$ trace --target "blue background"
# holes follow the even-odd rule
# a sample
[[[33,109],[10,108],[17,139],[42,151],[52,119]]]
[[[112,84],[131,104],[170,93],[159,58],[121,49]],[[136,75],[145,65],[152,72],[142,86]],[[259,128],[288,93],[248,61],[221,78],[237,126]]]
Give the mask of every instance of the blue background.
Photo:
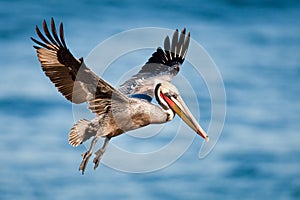
[[[0,158],[0,199],[109,199],[296,199],[300,199],[300,118],[299,87],[300,65],[300,3],[296,0],[237,0],[195,1],[191,2],[155,0],[149,1],[24,1],[0,0]],[[172,29],[185,27],[192,32],[192,37],[206,49],[216,63],[224,80],[227,96],[227,116],[225,126],[218,144],[209,156],[202,160],[197,159],[200,142],[196,140],[180,159],[170,166],[159,171],[145,174],[131,174],[119,172],[102,165],[95,172],[89,164],[86,175],[82,176],[77,170],[84,147],[74,148],[68,144],[68,133],[73,124],[72,107],[56,90],[40,69],[30,37],[35,35],[35,24],[40,26],[43,19],[49,20],[51,17],[64,22],[67,41],[73,53],[78,57],[85,56],[99,43],[112,35],[132,28],[147,27],[162,27]]]

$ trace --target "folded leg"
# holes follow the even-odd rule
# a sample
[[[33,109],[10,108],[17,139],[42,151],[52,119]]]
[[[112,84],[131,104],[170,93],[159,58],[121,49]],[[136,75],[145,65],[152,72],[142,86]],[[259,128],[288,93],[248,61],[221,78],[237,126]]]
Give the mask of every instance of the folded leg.
[[[98,166],[102,156],[103,155],[110,140],[110,138],[108,137],[106,137],[103,145],[99,150],[95,152],[95,157],[93,161],[95,163],[94,167],[94,171]]]
[[[98,138],[99,137],[95,136],[92,141],[90,147],[88,151],[83,154],[82,155],[83,159],[80,165],[79,170],[83,171],[82,172],[83,175],[86,167],[86,165],[89,159],[92,154],[94,147],[98,140]]]

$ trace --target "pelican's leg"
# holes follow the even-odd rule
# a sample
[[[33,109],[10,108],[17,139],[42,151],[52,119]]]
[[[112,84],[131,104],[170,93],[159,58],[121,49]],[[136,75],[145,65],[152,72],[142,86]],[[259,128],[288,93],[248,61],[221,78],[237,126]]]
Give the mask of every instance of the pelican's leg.
[[[85,168],[87,163],[89,159],[92,154],[94,147],[98,140],[98,138],[99,137],[95,136],[92,141],[90,147],[88,151],[83,154],[82,155],[83,159],[80,165],[79,170],[83,171],[82,172],[82,174],[84,174]]]
[[[98,166],[102,156],[103,155],[110,140],[110,138],[108,137],[106,137],[103,145],[99,150],[95,152],[95,156],[96,155],[93,161],[95,163],[94,167],[94,171]]]

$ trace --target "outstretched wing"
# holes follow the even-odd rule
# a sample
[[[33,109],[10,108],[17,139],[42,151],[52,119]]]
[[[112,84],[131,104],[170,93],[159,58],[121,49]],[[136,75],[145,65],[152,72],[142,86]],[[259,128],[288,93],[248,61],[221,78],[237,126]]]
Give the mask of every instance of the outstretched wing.
[[[46,21],[43,21],[43,28],[44,34],[42,34],[40,30],[36,25],[36,32],[41,41],[31,38],[37,45],[33,45],[36,50],[38,58],[41,64],[42,69],[54,84],[58,90],[65,98],[74,103],[80,104],[78,103],[88,102],[91,110],[99,115],[106,112],[111,102],[112,96],[114,94],[115,99],[122,101],[127,101],[126,97],[98,76],[84,64],[83,58],[77,59],[73,56],[67,47],[64,37],[63,24],[60,22],[59,31],[59,36],[58,36],[53,18],[51,20],[51,34],[48,28]]]
[[[121,85],[119,89],[124,95],[140,98],[144,98],[148,100],[152,99],[154,95],[154,90],[155,84],[161,80],[167,81],[171,81],[174,76],[179,72],[181,66],[184,61],[188,48],[190,40],[190,33],[189,31],[186,37],[186,29],[184,28],[179,35],[178,29],[174,32],[171,44],[169,36],[166,37],[164,41],[164,50],[159,47],[152,55],[147,62],[141,69],[138,73],[133,76],[128,80]]]

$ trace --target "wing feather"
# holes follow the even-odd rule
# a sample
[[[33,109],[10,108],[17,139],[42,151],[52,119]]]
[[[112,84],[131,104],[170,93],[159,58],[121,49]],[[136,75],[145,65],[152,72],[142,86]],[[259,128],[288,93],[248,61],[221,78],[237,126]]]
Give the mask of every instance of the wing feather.
[[[170,44],[170,41],[169,36],[167,36],[164,41],[165,57],[166,55],[167,60],[171,60]]]
[[[174,76],[178,73],[181,65],[184,62],[190,39],[190,32],[186,35],[186,29],[184,28],[179,35],[178,29],[176,29],[173,35],[172,39],[172,43],[170,43],[170,39],[167,35],[164,41],[164,51],[162,48],[158,47],[156,51],[152,55],[138,73],[133,76],[128,80],[121,85],[119,89],[122,93],[129,96],[136,94],[144,94],[150,96],[152,99],[154,95],[154,88],[157,81],[162,80],[167,81],[171,81]]]
[[[60,35],[61,41],[63,45],[64,48],[67,48],[67,46],[65,42],[64,36],[64,32],[63,25],[61,22],[59,29],[60,27]]]
[[[55,41],[50,33],[47,25],[46,20],[44,20],[43,23],[43,29],[46,36],[52,43],[53,45],[58,47],[59,46],[56,41]],[[44,36],[42,34],[38,36]],[[50,42],[45,42],[48,43]]]
[[[60,47],[63,47],[62,43],[61,43],[56,31],[56,28],[55,23],[53,18],[51,18],[51,30],[54,37],[56,41]],[[62,23],[61,24],[62,26]]]
[[[177,57],[181,57],[182,53],[181,55],[182,51],[184,42],[186,29],[184,28],[181,33],[180,36],[179,40],[178,45],[179,48],[177,49],[176,54],[179,56]]]
[[[178,43],[178,30],[177,28],[173,35],[172,42],[171,55],[171,59],[174,58],[176,58],[176,53],[178,46],[177,47]]]
[[[74,103],[81,103],[86,102],[89,104],[89,108],[95,113],[99,115],[107,111],[107,108],[111,107],[112,101],[116,100],[120,102],[128,101],[128,98],[115,89],[109,84],[99,77],[86,66],[82,58],[78,59],[73,56],[67,47],[65,41],[62,22],[60,23],[59,30],[59,36],[58,36],[53,18],[51,20],[51,33],[49,30],[45,19],[43,22],[43,27],[44,35],[36,25],[36,32],[41,41],[31,38],[37,45],[34,45],[42,68],[45,73],[54,84],[60,93],[68,100]]]

